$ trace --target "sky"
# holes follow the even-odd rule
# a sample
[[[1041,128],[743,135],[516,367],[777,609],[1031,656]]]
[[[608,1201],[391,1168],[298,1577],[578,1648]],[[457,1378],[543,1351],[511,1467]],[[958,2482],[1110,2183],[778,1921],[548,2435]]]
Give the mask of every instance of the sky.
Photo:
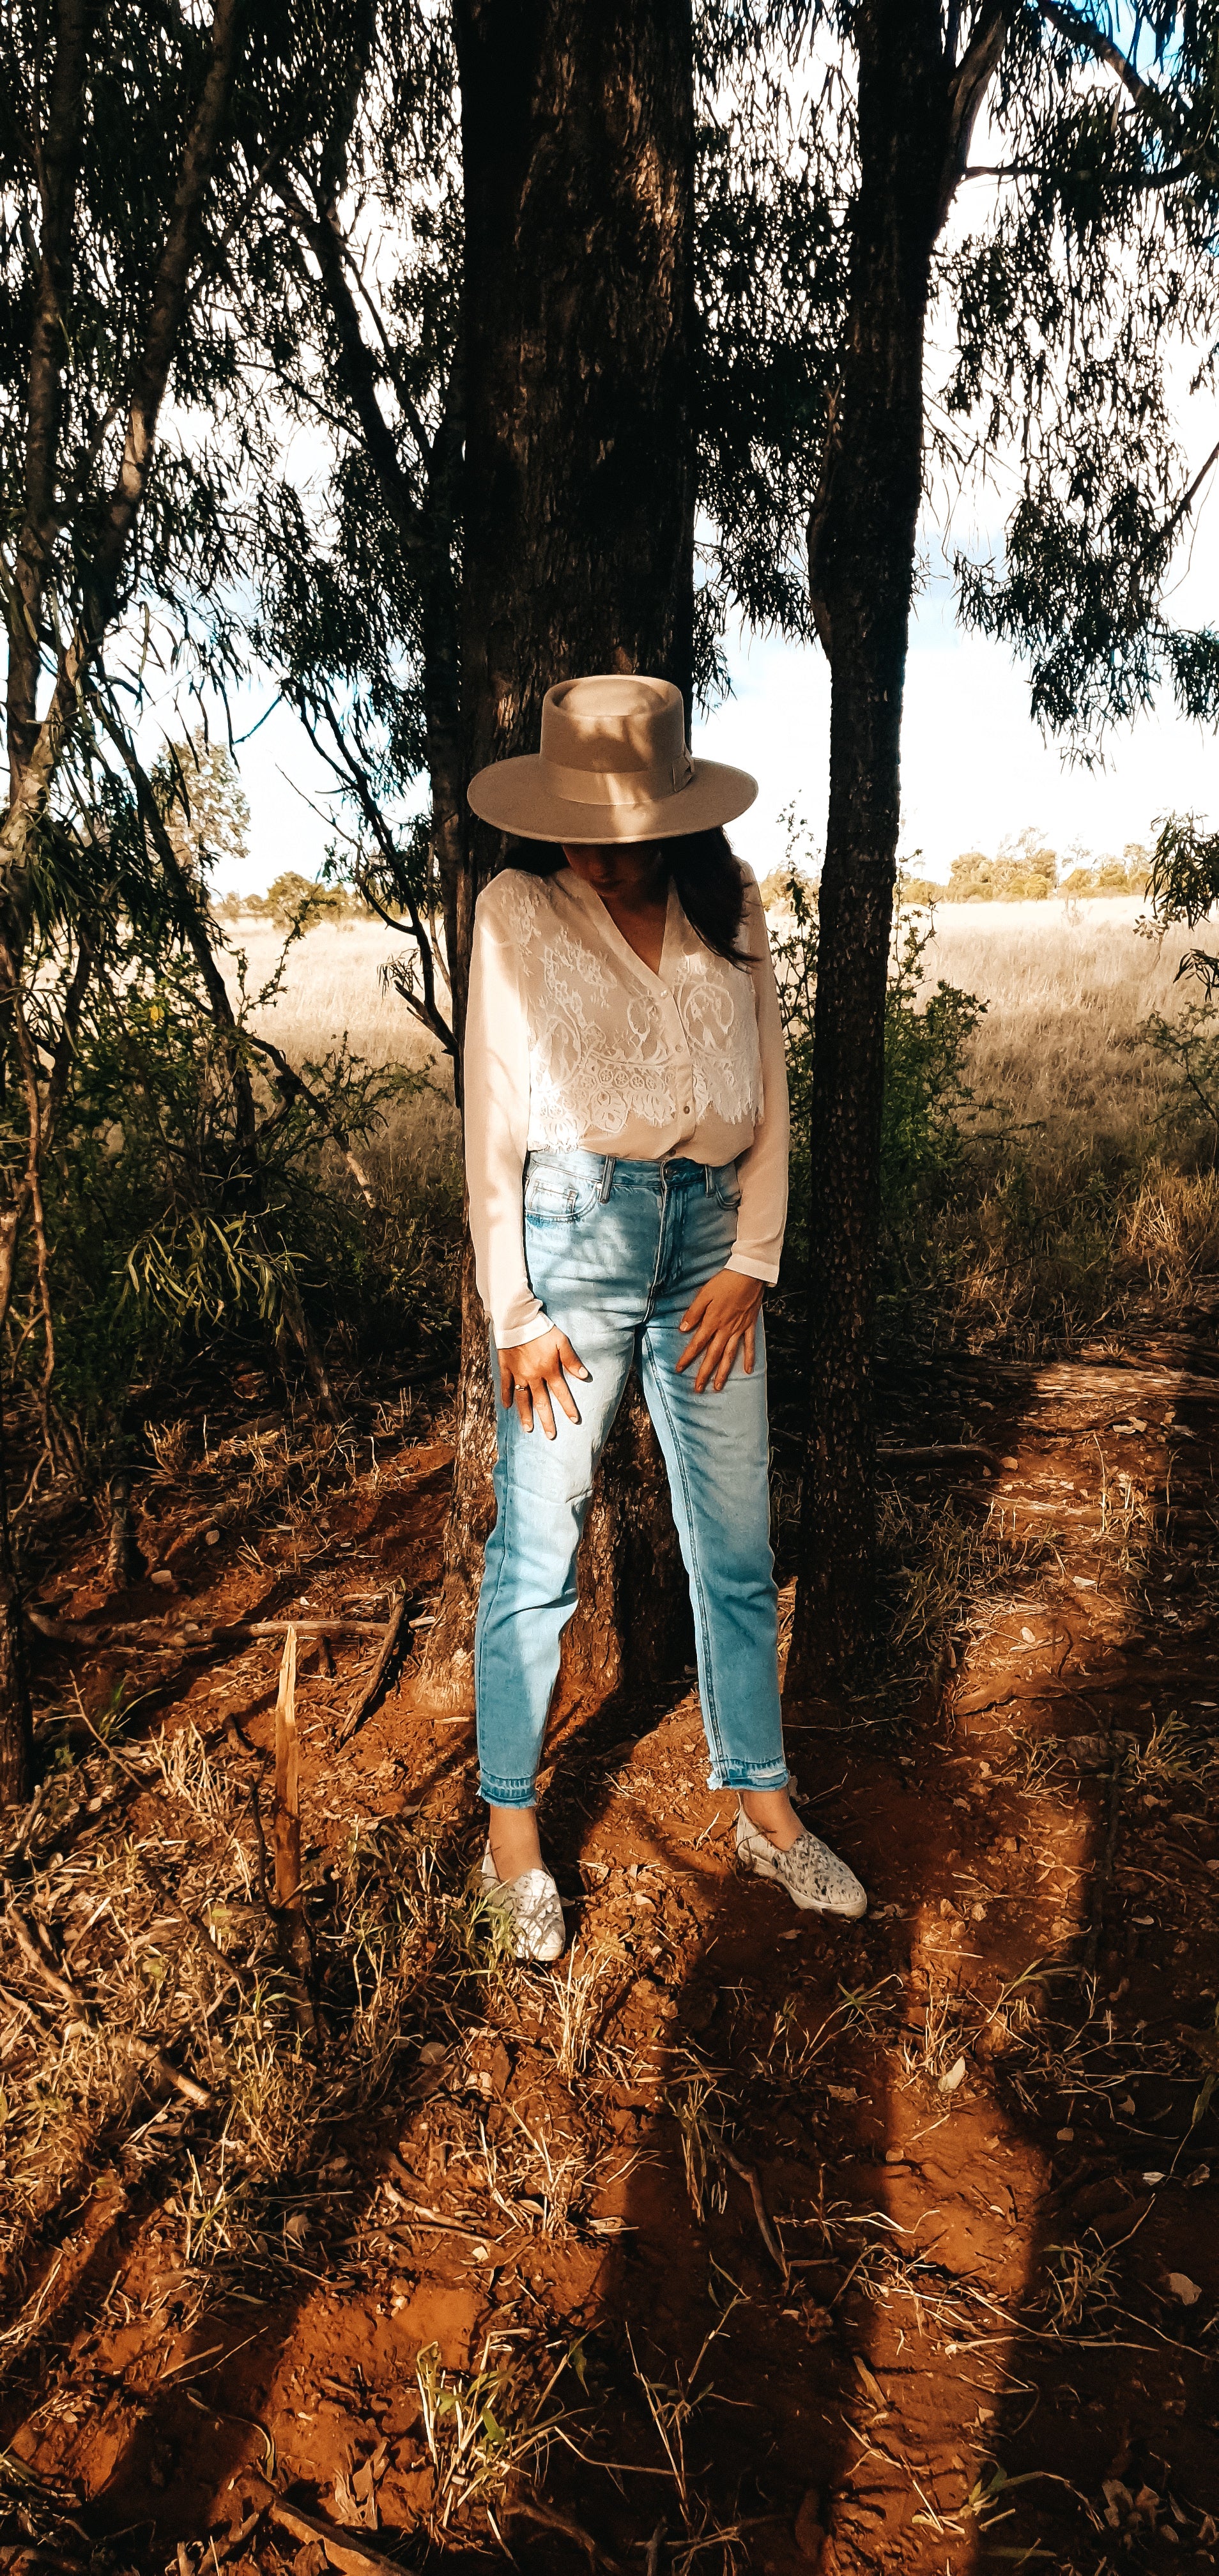
[[[1167,697],[1151,714],[1107,737],[1101,767],[1076,766],[1030,720],[1028,678],[1004,646],[960,629],[936,531],[921,531],[931,564],[912,618],[903,732],[901,858],[918,873],[945,879],[957,854],[978,849],[989,856],[1030,825],[1056,851],[1119,855],[1128,843],[1149,844],[1159,817],[1174,809],[1219,822],[1218,747],[1213,734],[1176,716]],[[829,671],[820,649],[738,633],[726,639],[732,695],[692,731],[692,749],[748,769],[760,782],[756,805],[731,829],[734,846],[761,876],[784,860],[787,835],[779,817],[792,805],[809,826],[808,856],[822,843],[828,792]],[[242,778],[252,811],[251,859],[218,879],[219,890],[261,891],[285,868],[318,874],[331,827],[310,805],[325,804],[326,775],[294,716],[275,709],[241,747]],[[1219,478],[1216,471],[1203,494],[1164,606],[1170,619],[1186,626],[1219,623]],[[1170,366],[1187,479],[1215,442],[1211,394],[1190,389],[1191,360],[1182,352]],[[962,190],[950,220],[950,232],[983,222],[989,180]],[[994,526],[960,531],[971,556],[1002,558],[1001,505]],[[233,710],[239,734],[265,713],[269,701],[252,693]],[[1120,0],[1115,27],[1129,39],[1138,26],[1127,0]],[[993,157],[985,122],[975,141],[978,161]]]
[[[903,735],[903,859],[921,873],[946,878],[953,857],[970,849],[993,855],[1001,841],[1031,825],[1060,853],[1078,844],[1097,855],[1151,840],[1155,818],[1172,809],[1219,817],[1219,747],[1211,733],[1177,717],[1169,704],[1108,738],[1102,769],[1073,768],[1030,721],[1028,680],[1004,647],[958,628],[948,577],[937,573],[918,598],[912,626]],[[791,804],[808,823],[814,847],[822,841],[828,789],[829,672],[820,649],[738,634],[727,640],[733,695],[693,731],[693,750],[743,766],[760,781],[756,805],[732,828],[734,847],[761,875],[783,861],[787,836],[778,817]],[[276,710],[241,747],[241,776],[253,813],[248,866],[230,867],[218,890],[261,891],[285,868],[316,876],[324,859],[328,825],[309,805],[323,801],[324,773],[294,716]],[[1171,603],[1181,620],[1211,622],[1219,609],[1219,488],[1203,503],[1191,552]],[[268,701],[252,695],[235,713],[239,733],[259,715]]]
[[[1152,715],[1107,737],[1103,768],[1074,767],[1030,719],[1028,678],[1004,646],[962,630],[955,620],[951,581],[944,575],[933,577],[916,603],[907,671],[902,754],[902,859],[929,876],[946,878],[953,857],[973,849],[993,856],[1000,842],[1030,826],[1059,853],[1079,844],[1098,856],[1153,839],[1155,818],[1173,809],[1219,818],[1219,746],[1211,732],[1176,716],[1167,698]],[[696,734],[694,747],[747,768],[760,780],[757,804],[732,833],[739,854],[762,874],[783,859],[785,835],[776,818],[793,802],[821,843],[828,791],[829,671],[821,652],[767,640],[738,638],[730,655],[735,695]],[[1219,490],[1203,506],[1189,562],[1172,597],[1172,613],[1183,621],[1213,623],[1219,610]]]

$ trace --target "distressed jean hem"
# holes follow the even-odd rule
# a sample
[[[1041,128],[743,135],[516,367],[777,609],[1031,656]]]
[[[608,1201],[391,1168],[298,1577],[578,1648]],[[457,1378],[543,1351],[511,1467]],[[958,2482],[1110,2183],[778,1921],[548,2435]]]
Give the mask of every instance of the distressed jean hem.
[[[739,1790],[765,1792],[787,1788],[789,1777],[788,1764],[784,1761],[762,1765],[746,1765],[739,1763],[722,1763],[715,1765],[709,1776],[708,1785],[712,1791]]]
[[[479,1795],[487,1803],[501,1808],[530,1809],[536,1807],[536,1788],[534,1780],[501,1779],[485,1773],[480,1777]]]

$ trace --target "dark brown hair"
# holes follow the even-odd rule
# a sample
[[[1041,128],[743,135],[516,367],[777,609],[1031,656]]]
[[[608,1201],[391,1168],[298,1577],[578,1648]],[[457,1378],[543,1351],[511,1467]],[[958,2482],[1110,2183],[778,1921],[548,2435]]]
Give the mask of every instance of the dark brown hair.
[[[729,962],[745,968],[755,961],[737,945],[744,920],[747,880],[721,826],[663,840],[652,845],[665,861],[686,917],[706,947]],[[508,864],[535,875],[554,875],[567,864],[562,847],[535,842],[515,842],[512,847]]]

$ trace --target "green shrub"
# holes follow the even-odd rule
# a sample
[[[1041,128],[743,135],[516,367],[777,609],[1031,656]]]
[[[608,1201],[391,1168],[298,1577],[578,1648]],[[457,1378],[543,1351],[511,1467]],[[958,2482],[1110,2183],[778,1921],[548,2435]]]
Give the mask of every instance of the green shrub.
[[[303,1085],[284,1079],[260,1051],[248,1022],[279,983],[239,997],[235,1032],[217,1024],[194,955],[127,925],[89,995],[44,1191],[55,1348],[54,1405],[85,1454],[110,1452],[135,1385],[148,1392],[207,1344],[231,1351],[285,1348],[287,1319],[298,1314],[333,1356],[397,1350],[408,1363],[446,1354],[454,1311],[459,1194],[444,1181],[423,1204],[405,1205],[399,1195],[370,1210],[343,1156],[377,1133],[396,1104],[427,1089],[428,1073],[366,1066],[342,1048],[302,1067]],[[33,1364],[38,1279],[31,1245],[10,1330],[10,1364],[18,1381]]]
[[[931,993],[924,995],[925,957],[934,926],[908,910],[902,901],[896,911],[885,1017],[885,1078],[880,1159],[883,1291],[909,1279],[911,1253],[924,1236],[927,1211],[944,1197],[958,1173],[974,1103],[965,1068],[970,1039],[987,1006],[983,1001],[940,979]],[[812,878],[791,863],[770,885],[771,936],[783,1016],[792,1114],[791,1207],[785,1275],[802,1279],[807,1263],[810,1134],[815,1111],[813,1084],[813,1022],[817,959],[817,893]]]

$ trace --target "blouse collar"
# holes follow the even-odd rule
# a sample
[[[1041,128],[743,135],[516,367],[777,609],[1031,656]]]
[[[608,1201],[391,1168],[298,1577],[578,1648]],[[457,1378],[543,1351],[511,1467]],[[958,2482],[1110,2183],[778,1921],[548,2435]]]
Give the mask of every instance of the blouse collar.
[[[684,916],[675,885],[671,878],[668,890],[665,925],[659,973],[653,970],[624,937],[598,893],[566,865],[552,881],[574,896],[599,931],[603,941],[619,961],[647,979],[650,984],[667,984],[676,958],[681,948],[681,928]]]

